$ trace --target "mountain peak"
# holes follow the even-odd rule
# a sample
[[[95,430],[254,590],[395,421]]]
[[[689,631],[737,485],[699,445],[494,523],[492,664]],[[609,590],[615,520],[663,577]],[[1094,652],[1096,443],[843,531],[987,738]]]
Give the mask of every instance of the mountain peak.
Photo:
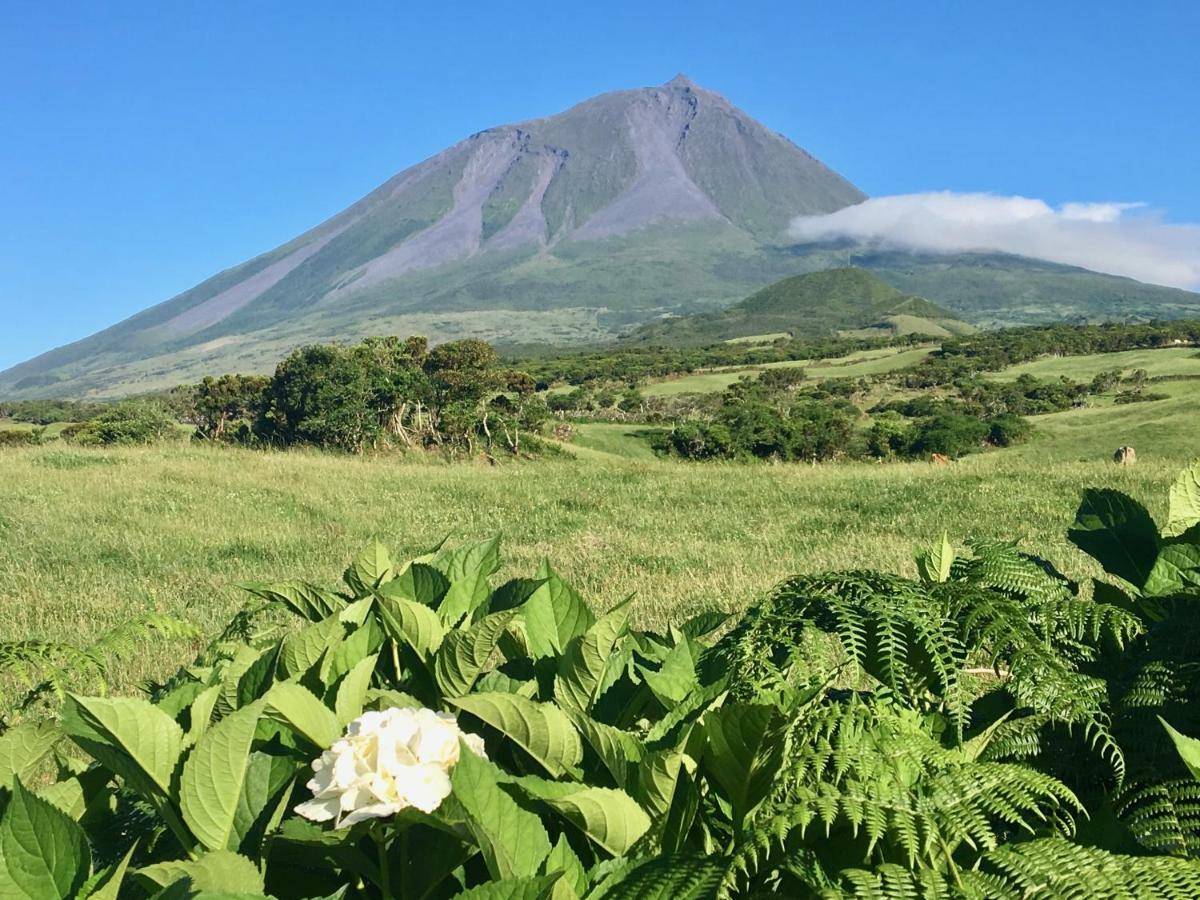
[[[662,86],[605,93],[551,116],[483,130],[397,175],[347,209],[289,242],[89,338],[0,374],[0,389],[64,391],[108,389],[147,374],[172,380],[208,366],[256,367],[297,342],[359,337],[362,333],[425,333],[435,340],[464,335],[529,340],[529,325],[568,308],[576,327],[554,332],[560,342],[604,337],[658,309],[686,303],[732,301],[762,282],[755,255],[786,240],[786,227],[795,215],[829,213],[865,199],[849,182],[715,93],[702,89],[682,72]]]
[[[684,90],[696,90],[700,87],[684,73],[678,73],[674,77],[664,84],[665,88]]]

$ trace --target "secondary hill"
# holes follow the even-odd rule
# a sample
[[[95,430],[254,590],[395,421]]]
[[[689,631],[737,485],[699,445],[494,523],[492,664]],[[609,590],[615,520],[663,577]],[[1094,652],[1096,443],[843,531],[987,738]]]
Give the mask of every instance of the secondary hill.
[[[628,340],[634,343],[673,345],[699,345],[763,335],[787,334],[793,337],[815,337],[839,333],[920,334],[941,337],[969,332],[972,327],[947,310],[927,300],[903,293],[861,267],[843,267],[786,278],[766,287],[727,309],[701,314],[663,319],[637,329]]]

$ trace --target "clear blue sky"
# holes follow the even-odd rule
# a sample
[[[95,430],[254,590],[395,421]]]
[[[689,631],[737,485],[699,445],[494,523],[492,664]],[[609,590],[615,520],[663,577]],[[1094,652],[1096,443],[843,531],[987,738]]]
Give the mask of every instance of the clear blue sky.
[[[796,141],[872,195],[941,189],[992,191],[1063,201],[1145,201],[1179,222],[1200,222],[1200,4],[1186,0],[1058,2],[741,2],[466,3],[146,2],[65,3],[0,0],[0,369],[54,346],[85,336],[296,235],[344,207],[396,172],[483,127],[548,114],[605,90],[661,83],[681,71]]]

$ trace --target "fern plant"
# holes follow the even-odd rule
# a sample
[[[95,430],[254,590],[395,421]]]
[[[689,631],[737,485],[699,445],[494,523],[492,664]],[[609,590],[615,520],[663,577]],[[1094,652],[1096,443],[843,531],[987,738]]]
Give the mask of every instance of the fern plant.
[[[79,646],[70,643],[33,640],[0,642],[0,724],[17,714],[25,713],[42,705],[50,698],[62,702],[67,690],[83,690],[105,693],[109,669],[113,663],[127,658],[153,640],[190,641],[197,640],[201,633],[194,625],[172,617],[150,613],[127,621],[105,632],[90,644]]]

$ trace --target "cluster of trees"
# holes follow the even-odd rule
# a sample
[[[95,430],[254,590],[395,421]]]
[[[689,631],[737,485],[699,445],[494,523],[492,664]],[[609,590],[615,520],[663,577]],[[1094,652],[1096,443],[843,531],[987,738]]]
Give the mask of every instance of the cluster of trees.
[[[680,422],[650,439],[659,452],[695,460],[767,459],[781,461],[828,461],[845,459],[926,458],[935,453],[955,458],[985,446],[1008,446],[1026,439],[1033,427],[1020,416],[1004,414],[984,419],[948,409],[913,420],[891,411],[874,418],[869,427],[861,428],[862,414],[850,401],[802,400],[785,409],[761,403],[725,406],[711,420]]]
[[[927,361],[908,372],[904,380],[905,386],[920,388],[952,383],[979,372],[995,371],[1045,356],[1074,356],[1142,349],[1155,349],[1173,346],[1192,346],[1200,344],[1200,320],[1179,320],[1139,324],[1110,323],[1084,326],[1056,325],[1013,328],[948,339]]]
[[[285,446],[304,444],[359,453],[382,445],[435,446],[472,453],[500,448],[515,453],[522,452],[522,435],[537,431],[550,414],[530,375],[502,366],[494,347],[480,340],[461,340],[429,348],[426,338],[370,338],[351,346],[331,344],[301,347],[279,364],[273,376],[239,375],[211,377],[177,392],[186,416],[202,439]]]
[[[1034,429],[1024,416],[1066,409],[1080,402],[1101,382],[1078,384],[1065,379],[1045,382],[1028,376],[1008,383],[974,380],[957,396],[924,395],[887,401],[864,410],[872,384],[863,379],[834,379],[807,385],[790,369],[769,370],[759,379],[744,379],[706,402],[690,400],[674,410],[673,426],[652,439],[660,452],[689,459],[770,459],[782,461],[821,461],[846,459],[925,458],[936,453],[956,458],[980,448],[1009,446],[1024,441]]]
[[[103,411],[105,405],[97,402],[55,399],[35,399],[33,400],[0,400],[0,419],[7,419],[17,422],[43,426],[60,422],[85,422]]]

